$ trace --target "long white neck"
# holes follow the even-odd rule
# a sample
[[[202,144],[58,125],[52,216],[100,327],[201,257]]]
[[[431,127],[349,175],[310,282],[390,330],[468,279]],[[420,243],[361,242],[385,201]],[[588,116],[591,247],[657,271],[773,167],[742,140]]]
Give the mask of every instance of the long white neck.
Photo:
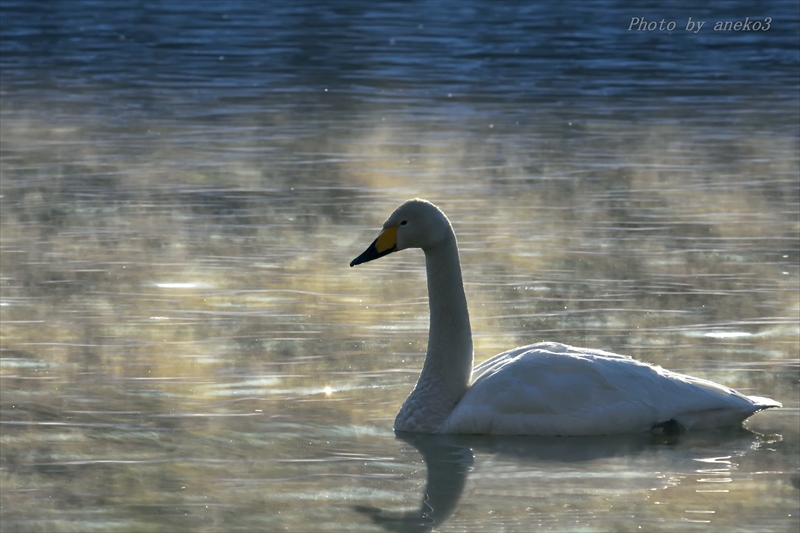
[[[457,245],[455,235],[451,233],[450,238],[432,249],[425,250],[430,316],[429,338],[426,359],[417,384],[398,414],[395,423],[395,430],[434,432],[450,413],[468,388],[473,364],[473,349],[468,309],[463,284]]]
[[[430,314],[429,336],[427,354],[420,380],[432,375],[458,384],[460,395],[466,390],[472,370],[473,358],[473,349],[469,316],[456,241],[454,236],[447,244],[425,252]]]

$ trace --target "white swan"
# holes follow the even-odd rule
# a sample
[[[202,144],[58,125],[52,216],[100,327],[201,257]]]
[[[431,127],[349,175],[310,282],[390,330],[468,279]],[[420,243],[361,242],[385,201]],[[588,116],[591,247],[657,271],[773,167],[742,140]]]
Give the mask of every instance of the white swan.
[[[436,433],[545,435],[599,435],[661,430],[668,433],[694,428],[737,425],[760,410],[782,406],[779,402],[766,398],[745,395],[717,383],[676,373],[609,352],[573,347],[556,343],[542,343],[516,348],[495,356],[472,369],[473,349],[467,304],[463,286],[456,238],[449,220],[439,208],[425,200],[415,199],[401,204],[383,225],[383,230],[367,250],[351,262],[353,266],[408,248],[421,248],[425,254],[430,314],[430,325],[427,353],[419,380],[397,415],[394,427],[397,431]]]

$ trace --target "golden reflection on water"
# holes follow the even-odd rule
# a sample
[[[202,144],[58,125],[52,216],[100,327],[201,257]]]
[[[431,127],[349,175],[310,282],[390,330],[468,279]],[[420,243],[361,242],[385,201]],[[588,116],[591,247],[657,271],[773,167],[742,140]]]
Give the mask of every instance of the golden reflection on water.
[[[480,454],[452,522],[470,531],[488,523],[502,527],[596,527],[626,530],[633,520],[663,531],[688,522],[735,526],[744,514],[751,523],[784,524],[796,501],[798,284],[797,155],[791,140],[774,137],[715,141],[703,132],[662,127],[640,132],[605,121],[513,136],[514,142],[486,144],[478,133],[445,139],[434,132],[385,128],[335,140],[343,158],[289,175],[262,168],[255,158],[225,162],[212,173],[207,165],[232,146],[219,139],[208,154],[184,150],[180,132],[162,131],[158,141],[138,140],[152,155],[145,161],[114,143],[94,145],[86,129],[66,130],[11,116],[3,120],[2,269],[2,474],[3,523],[29,530],[80,528],[90,521],[112,531],[167,526],[198,531],[303,528],[372,522],[351,507],[370,504],[379,514],[399,501],[416,506],[425,474],[415,449],[403,449],[390,432],[393,416],[416,380],[427,340],[427,311],[422,254],[411,251],[354,270],[347,263],[372,240],[390,210],[407,197],[426,196],[444,207],[458,232],[478,361],[517,344],[553,340],[616,351],[782,401],[789,410],[761,415],[776,437],[746,437],[670,448],[656,443],[618,459],[517,461]]]

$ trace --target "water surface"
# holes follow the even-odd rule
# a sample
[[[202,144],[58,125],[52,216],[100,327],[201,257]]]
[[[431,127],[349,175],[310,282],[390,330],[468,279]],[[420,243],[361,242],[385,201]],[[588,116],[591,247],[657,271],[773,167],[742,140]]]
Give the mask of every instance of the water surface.
[[[0,4],[0,172],[0,322],[0,520],[7,531],[343,531],[405,530],[480,531],[794,531],[800,524],[800,403],[798,392],[800,289],[799,16],[794,2],[730,2],[721,7],[604,2],[514,7],[475,2],[293,4],[282,8],[242,1],[188,7],[174,0],[143,4],[76,0],[38,4],[3,0]],[[478,362],[515,345],[550,340],[614,351],[781,401],[786,408],[754,416],[747,432],[689,435],[671,441],[638,435],[584,439],[421,437],[393,434],[391,421],[421,369],[428,330],[423,255],[411,250],[351,270],[347,264],[373,240],[386,216],[404,199],[426,196],[446,210],[458,234]],[[712,22],[772,18],[769,32],[713,32]],[[678,21],[674,32],[628,31],[632,16]],[[698,34],[682,30],[689,16],[708,23]]]

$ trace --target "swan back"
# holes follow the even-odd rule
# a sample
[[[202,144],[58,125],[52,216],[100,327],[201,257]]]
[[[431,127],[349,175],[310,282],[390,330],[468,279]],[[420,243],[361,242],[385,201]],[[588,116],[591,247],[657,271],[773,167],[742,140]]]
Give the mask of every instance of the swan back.
[[[685,428],[737,425],[756,412],[780,404],[765,398],[749,397],[717,383],[673,372],[623,356],[599,350],[578,348],[556,343],[541,343],[511,350],[493,357],[475,368],[472,385],[439,430],[448,433],[472,433],[550,435],[591,435],[629,433],[648,431],[657,424],[673,420]]]

